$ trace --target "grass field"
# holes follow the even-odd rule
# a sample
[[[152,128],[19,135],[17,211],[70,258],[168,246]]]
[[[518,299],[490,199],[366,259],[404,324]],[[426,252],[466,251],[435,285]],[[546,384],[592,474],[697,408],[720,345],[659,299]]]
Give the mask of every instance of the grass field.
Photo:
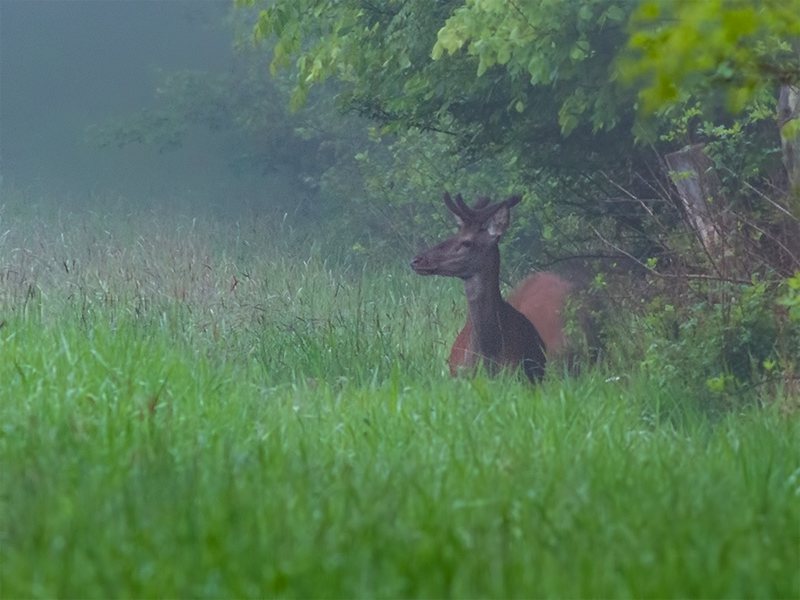
[[[711,414],[677,389],[659,389],[633,366],[622,373],[603,366],[574,379],[551,374],[539,388],[509,377],[451,380],[444,360],[462,314],[462,293],[457,282],[413,276],[400,249],[395,268],[354,262],[321,244],[306,243],[281,220],[255,215],[237,223],[156,212],[73,213],[7,206],[0,213],[0,592],[2,598],[214,597],[493,597],[800,598],[800,418],[779,404]]]

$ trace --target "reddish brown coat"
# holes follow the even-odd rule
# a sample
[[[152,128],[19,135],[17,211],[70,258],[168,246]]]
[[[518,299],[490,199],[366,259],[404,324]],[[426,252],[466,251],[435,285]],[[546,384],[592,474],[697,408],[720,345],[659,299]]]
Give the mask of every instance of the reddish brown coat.
[[[538,272],[529,276],[521,282],[508,298],[508,302],[528,319],[532,323],[542,339],[548,359],[559,356],[565,351],[567,343],[564,313],[570,293],[574,290],[574,285],[563,277],[553,272]],[[451,374],[455,375],[460,368],[469,364],[468,357],[472,325],[468,317],[465,325],[459,333],[452,347],[448,361]]]

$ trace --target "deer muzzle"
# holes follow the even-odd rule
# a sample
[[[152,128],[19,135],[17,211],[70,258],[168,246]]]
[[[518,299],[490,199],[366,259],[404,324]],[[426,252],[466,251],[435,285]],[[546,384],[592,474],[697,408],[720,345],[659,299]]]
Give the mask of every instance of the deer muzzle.
[[[435,269],[428,259],[424,254],[420,254],[412,259],[410,266],[417,274],[422,275],[430,275],[435,273]]]

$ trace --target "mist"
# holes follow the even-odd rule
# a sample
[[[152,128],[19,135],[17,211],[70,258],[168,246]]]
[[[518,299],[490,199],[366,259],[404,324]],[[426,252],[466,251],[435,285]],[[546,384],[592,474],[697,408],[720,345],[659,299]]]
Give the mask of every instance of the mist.
[[[224,21],[232,6],[226,1],[173,0],[169,1],[128,0],[116,1],[56,0],[48,1],[2,0],[0,4],[0,173],[4,187],[78,204],[89,198],[121,198],[126,202],[188,197],[193,202],[227,203],[231,196],[256,193],[258,173],[249,178],[231,170],[227,140],[200,127],[188,132],[182,145],[164,153],[151,145],[131,144],[120,147],[100,147],[87,138],[90,128],[155,105],[155,89],[164,73],[187,70],[212,74],[224,72],[233,60],[232,34]]]

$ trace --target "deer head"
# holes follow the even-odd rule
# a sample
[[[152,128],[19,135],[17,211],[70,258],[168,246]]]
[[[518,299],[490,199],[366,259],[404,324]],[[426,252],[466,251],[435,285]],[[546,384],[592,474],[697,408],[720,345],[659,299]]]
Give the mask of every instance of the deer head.
[[[432,247],[414,258],[411,263],[412,270],[421,275],[441,275],[469,279],[478,274],[495,271],[499,268],[499,258],[498,241],[508,227],[510,220],[510,209],[521,201],[520,196],[513,196],[499,203],[490,204],[488,198],[479,198],[471,208],[467,205],[459,193],[453,200],[448,193],[444,193],[444,203],[454,215],[459,226],[458,232],[452,237]]]

